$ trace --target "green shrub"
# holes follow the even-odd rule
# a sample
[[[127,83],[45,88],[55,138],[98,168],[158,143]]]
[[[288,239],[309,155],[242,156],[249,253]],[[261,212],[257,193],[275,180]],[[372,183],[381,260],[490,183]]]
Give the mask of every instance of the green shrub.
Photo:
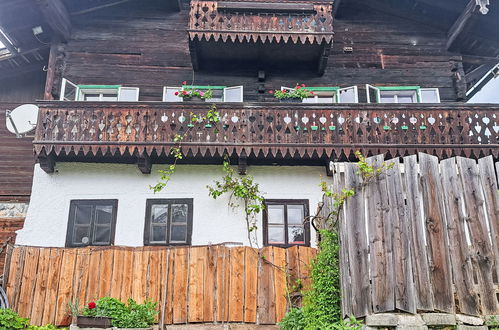
[[[124,328],[145,328],[155,323],[155,318],[158,313],[157,308],[157,303],[147,301],[143,304],[139,304],[129,297],[128,301],[128,305],[114,298],[104,297],[95,302],[95,308],[89,308],[89,305],[83,309],[82,314],[86,316],[90,316],[109,317],[113,319],[111,324],[115,327]]]
[[[19,315],[10,309],[0,309],[0,329],[24,329],[28,327],[29,325],[29,319],[20,317]]]
[[[31,325],[26,329],[29,330],[56,330],[59,328],[57,328],[53,325],[49,324],[50,325],[41,326],[37,326]],[[58,329],[61,330],[66,330],[66,328],[60,328]]]
[[[302,308],[292,308],[285,316],[281,322],[279,322],[279,325],[281,329],[288,330],[301,330],[305,329],[306,325],[306,323],[304,313]]]

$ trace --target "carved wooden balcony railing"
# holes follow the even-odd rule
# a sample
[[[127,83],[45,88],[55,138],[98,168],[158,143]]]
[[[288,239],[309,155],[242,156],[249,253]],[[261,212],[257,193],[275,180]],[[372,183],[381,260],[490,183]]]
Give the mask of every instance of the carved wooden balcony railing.
[[[268,0],[264,2],[254,1],[214,1],[192,0],[191,4],[189,26],[188,30],[190,39],[207,40],[212,38],[216,41],[221,40],[225,42],[229,39],[233,41],[256,41],[260,40],[264,43],[268,41],[285,42],[291,40],[295,43],[331,43],[333,36],[333,26],[332,1],[326,2],[322,1],[306,1],[296,2]]]
[[[423,152],[436,155],[442,158],[458,155],[473,157],[489,155],[499,158],[499,106],[462,104],[423,105],[365,104],[337,105],[315,105],[268,103],[218,104],[221,121],[215,128],[203,122],[190,123],[191,113],[202,117],[208,110],[208,104],[162,103],[101,103],[79,102],[41,102],[40,107],[40,116],[35,138],[35,151],[45,169],[50,171],[54,160],[73,154],[91,158],[97,155],[107,155],[118,162],[121,157],[166,157],[174,145],[173,139],[176,134],[185,136],[181,146],[184,154],[194,158],[219,157],[226,153],[242,157],[266,159],[270,162],[281,159],[296,159],[302,161],[324,161],[352,156],[353,151],[360,150],[365,154],[386,154],[392,157]]]

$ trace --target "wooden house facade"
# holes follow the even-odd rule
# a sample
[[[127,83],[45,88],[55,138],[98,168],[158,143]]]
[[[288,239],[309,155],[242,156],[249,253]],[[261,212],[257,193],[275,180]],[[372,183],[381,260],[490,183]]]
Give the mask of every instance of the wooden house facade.
[[[39,109],[37,128],[22,139],[14,139],[0,122],[0,149],[8,156],[0,160],[2,207],[23,209],[5,221],[8,232],[17,231],[16,246],[10,248],[4,277],[9,299],[20,313],[38,323],[67,324],[66,303],[72,300],[86,301],[104,296],[150,298],[161,302],[160,324],[227,322],[276,324],[286,312],[286,276],[308,279],[308,267],[317,247],[317,233],[307,220],[324,200],[319,186],[322,176],[333,183],[336,163],[355,161],[354,151],[394,159],[425,153],[442,160],[455,157],[499,159],[499,112],[496,104],[465,104],[477,82],[499,62],[499,7],[485,0],[288,0],[284,1],[264,0],[51,0],[5,0],[0,3],[0,73],[0,111],[11,110],[20,104],[35,103]],[[257,231],[248,236],[242,206],[231,208],[229,197],[211,199],[206,188],[222,177],[221,164],[226,156],[241,175],[252,174],[264,195],[266,208],[255,220]],[[160,180],[160,172],[176,161],[171,151],[179,147],[183,155],[165,189],[155,194],[151,188]],[[304,88],[313,92],[298,103],[279,102],[272,91]],[[196,101],[178,96],[190,88],[213,94],[209,99]],[[257,257],[261,252],[290,272],[285,275]],[[216,125],[201,119],[214,104],[218,117]],[[345,305],[345,314],[361,316],[377,311],[369,308],[359,312]],[[57,301],[54,308],[36,307],[50,297]],[[395,305],[382,311],[419,311],[419,305],[404,310]],[[28,274],[42,274],[33,282]],[[135,274],[140,281],[124,274]]]

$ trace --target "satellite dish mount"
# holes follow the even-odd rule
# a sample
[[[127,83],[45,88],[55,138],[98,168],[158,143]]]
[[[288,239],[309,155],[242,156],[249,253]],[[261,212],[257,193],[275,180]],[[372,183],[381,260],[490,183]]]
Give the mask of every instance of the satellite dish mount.
[[[17,138],[21,138],[27,136],[27,134],[35,129],[37,123],[39,107],[32,104],[26,104],[22,105],[11,111],[7,110],[6,113],[6,127],[11,133],[15,134]]]

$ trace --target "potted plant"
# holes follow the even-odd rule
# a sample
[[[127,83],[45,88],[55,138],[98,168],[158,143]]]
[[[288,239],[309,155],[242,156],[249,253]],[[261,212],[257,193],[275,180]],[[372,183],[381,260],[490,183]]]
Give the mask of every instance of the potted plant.
[[[269,91],[269,93],[275,95],[273,96],[281,102],[292,103],[301,103],[303,99],[314,95],[314,92],[307,89],[305,84],[300,84],[302,85],[297,84],[294,89],[288,90],[288,89]]]
[[[84,328],[107,328],[112,327],[112,318],[107,316],[99,315],[100,313],[97,307],[96,302],[89,302],[80,314],[79,310],[76,317],[76,326]]]
[[[213,93],[210,89],[205,91],[200,91],[202,90],[190,88],[186,86],[186,81],[185,81],[181,84],[184,86],[182,90],[181,91],[175,92],[175,95],[182,98],[184,102],[200,102],[206,99],[209,99],[213,97]]]

